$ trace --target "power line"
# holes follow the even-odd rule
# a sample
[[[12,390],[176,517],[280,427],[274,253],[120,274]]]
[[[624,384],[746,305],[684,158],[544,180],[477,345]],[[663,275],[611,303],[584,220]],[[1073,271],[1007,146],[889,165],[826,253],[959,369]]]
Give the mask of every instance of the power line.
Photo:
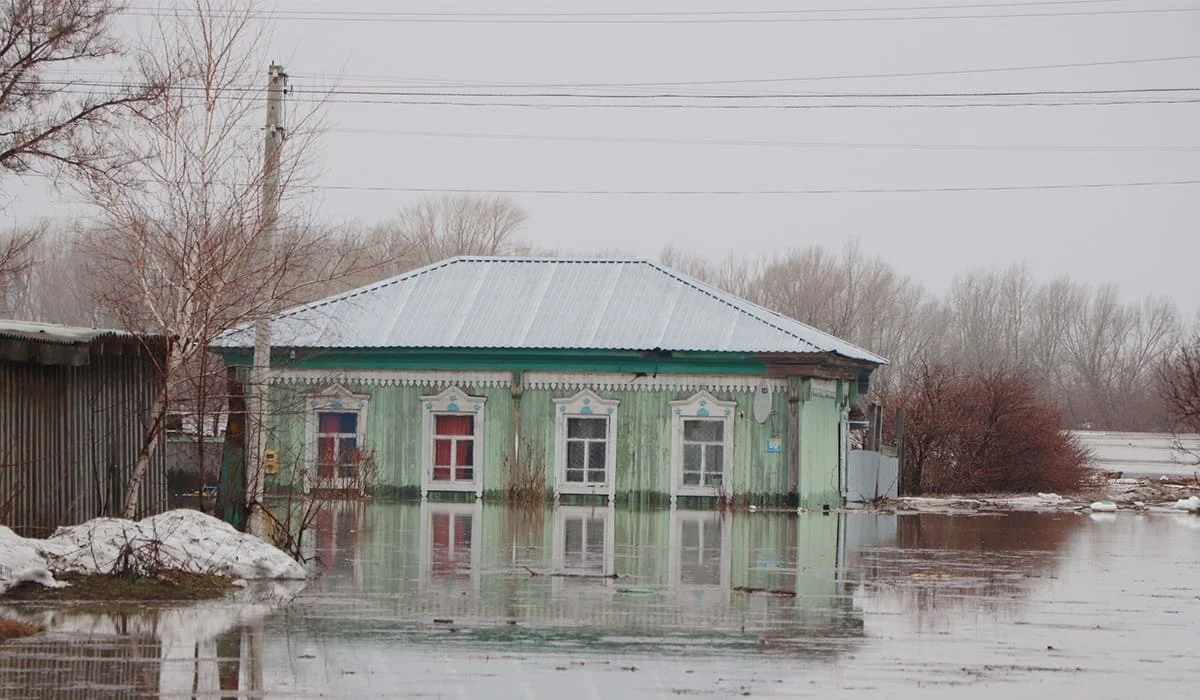
[[[1045,12],[882,15],[861,15],[865,12],[878,11],[904,12],[953,11],[958,8],[950,6],[917,6],[909,8],[882,8],[811,10],[812,14],[858,12],[860,16],[798,16],[792,11],[751,16],[739,15],[708,16],[694,12],[663,13],[659,15],[628,13],[429,13],[321,11],[298,11],[294,10],[236,13],[231,16],[276,21],[300,21],[428,24],[613,25],[648,24],[681,25],[710,24],[781,24],[806,23],[883,22],[946,20],[1016,19],[1047,17],[1086,17],[1189,13],[1200,12],[1200,7],[1187,7],[1075,10],[1058,10]],[[191,16],[188,11],[172,9],[131,8],[125,11],[128,15],[160,18]],[[1010,3],[986,3],[970,9],[1007,7]]]
[[[778,109],[785,110],[840,109],[924,109],[977,108],[1111,106],[1140,105],[1191,104],[1200,103],[1200,98],[1170,99],[1137,99],[1090,101],[1044,101],[953,103],[850,103],[828,104],[713,104],[657,103],[647,104],[625,103],[555,103],[410,99],[312,99],[297,96],[291,101],[316,104],[402,105],[415,106],[492,107],[539,109],[670,109],[763,110]]]
[[[917,99],[982,98],[1135,95],[1174,94],[1200,92],[1200,87],[1183,86],[1092,89],[1056,89],[1000,91],[887,92],[877,91],[786,93],[770,92],[744,93],[621,93],[550,91],[537,92],[406,89],[369,89],[329,86],[293,89],[292,94],[318,94],[324,96],[352,96],[481,98],[562,99],[601,100],[621,99],[630,100],[688,99],[705,100],[818,99]],[[41,81],[16,81],[25,84],[57,85],[68,88],[90,87],[103,88],[150,88],[149,84],[72,80],[45,80]],[[250,85],[226,85],[219,90],[242,93],[259,93],[261,88]],[[210,92],[211,88],[198,84],[177,84],[172,89]]]
[[[347,75],[342,77],[367,81],[393,82],[400,84],[416,82],[436,82],[448,85],[482,85],[495,88],[502,87],[564,87],[587,88],[611,87],[615,88],[720,85],[865,79],[923,77],[1080,68],[1182,61],[1200,59],[1200,55],[1177,56],[1050,64],[909,72],[899,72],[864,74],[850,74],[792,77],[752,78],[716,80],[682,81],[553,83],[492,82],[391,78],[380,76]],[[303,73],[296,77],[306,77]]]
[[[930,150],[1028,151],[1103,152],[1200,152],[1200,145],[1171,146],[1159,145],[1121,145],[1015,144],[1011,145],[989,144],[909,143],[744,140],[603,136],[599,135],[558,135],[514,133],[449,132],[379,129],[333,128],[324,131],[330,133],[378,135],[432,138],[454,138],[488,140],[533,140],[555,142],[577,142],[688,145],[738,146],[772,148],[820,148]]]
[[[301,188],[336,191],[430,193],[529,195],[605,195],[628,196],[748,196],[859,194],[891,194],[1076,190],[1200,185],[1200,179],[1187,180],[1025,185],[965,186],[890,188],[839,188],[732,190],[635,190],[567,189],[470,188],[452,187],[442,188],[426,187],[313,185]]]

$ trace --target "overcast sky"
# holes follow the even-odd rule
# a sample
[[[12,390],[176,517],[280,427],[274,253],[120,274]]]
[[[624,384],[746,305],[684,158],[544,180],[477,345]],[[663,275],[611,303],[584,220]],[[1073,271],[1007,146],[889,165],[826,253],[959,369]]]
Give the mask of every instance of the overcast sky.
[[[271,54],[286,66],[299,99],[340,75],[340,90],[373,93],[335,96],[328,107],[320,180],[323,218],[371,222],[389,216],[421,195],[408,189],[506,190],[530,215],[524,237],[538,247],[583,250],[606,248],[651,257],[668,243],[716,258],[732,250],[752,255],[820,242],[836,249],[852,237],[937,293],[962,271],[1026,260],[1040,279],[1063,275],[1088,283],[1118,283],[1126,297],[1168,294],[1190,317],[1200,296],[1199,184],[1152,184],[1070,189],[1061,186],[1200,181],[1200,52],[1200,3],[1177,0],[1098,1],[848,0],[817,2],[453,2],[279,2]],[[1140,90],[1193,87],[1195,92],[1118,92],[1109,94],[947,97],[888,97],[881,94]],[[753,96],[774,93],[863,93],[855,98],[776,99],[691,97],[647,98],[648,94]],[[11,222],[46,212],[15,201],[4,212]],[[413,90],[503,94],[499,97],[413,96]],[[526,96],[546,92],[629,95],[613,99]],[[957,191],[845,192],[845,190],[1052,188]],[[995,70],[1063,64],[1099,65],[1019,70]],[[485,105],[408,104],[421,101],[489,103]],[[951,106],[1029,102],[1034,106]]]

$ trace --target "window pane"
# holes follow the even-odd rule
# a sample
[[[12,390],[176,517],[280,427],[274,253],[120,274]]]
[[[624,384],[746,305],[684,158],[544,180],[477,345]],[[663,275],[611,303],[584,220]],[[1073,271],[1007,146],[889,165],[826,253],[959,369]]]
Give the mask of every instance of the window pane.
[[[473,481],[473,469],[469,467],[461,467],[456,470],[455,479],[459,481]]]
[[[579,469],[583,467],[584,461],[585,447],[586,443],[579,441],[567,441],[567,465],[568,469]]]
[[[332,464],[335,460],[335,450],[336,438],[332,437],[319,437],[317,441],[317,459],[319,464]]]
[[[607,418],[601,417],[595,418],[568,418],[568,438],[599,439],[606,438]]]
[[[345,479],[354,478],[356,471],[356,464],[352,462],[345,462],[338,465],[337,472],[337,477]]]
[[[434,454],[434,466],[449,466],[451,463],[451,459],[453,440],[436,440],[434,444],[435,445]]]
[[[435,434],[442,436],[451,436],[462,435],[469,436],[474,434],[474,416],[468,415],[452,415],[440,414],[435,416]]]
[[[323,433],[336,433],[340,431],[338,429],[339,423],[338,413],[328,412],[320,412],[318,415],[318,432]]]
[[[700,485],[700,472],[685,472],[683,476],[683,481],[684,485]]]
[[[457,440],[456,459],[455,464],[459,466],[473,466],[473,440]]]
[[[350,437],[340,438],[338,453],[338,463],[343,464],[355,462],[358,456],[357,451],[357,442],[356,438]]]
[[[710,444],[705,446],[705,470],[708,472],[715,472],[720,473],[723,469],[723,444]]]
[[[582,483],[584,480],[584,470],[580,468],[581,469],[568,469],[566,472],[566,478],[568,482]]]
[[[598,469],[603,470],[605,466],[605,459],[607,444],[605,441],[592,441],[587,443],[588,455],[588,465],[589,469]]]
[[[702,446],[694,444],[685,444],[683,447],[683,467],[685,471],[699,471],[701,468]]]
[[[353,434],[357,432],[357,424],[358,414],[353,412],[344,412],[335,414],[338,418],[338,432],[346,434]]]
[[[436,466],[433,471],[433,481],[449,481],[451,478],[451,468],[448,466]]]
[[[720,442],[723,438],[723,422],[711,420],[684,420],[684,438],[687,441],[706,442]]]
[[[606,482],[606,473],[601,464],[600,466],[588,469],[587,474],[587,482],[595,484],[602,484]]]
[[[704,484],[707,486],[722,486],[722,472],[706,472],[704,476]]]

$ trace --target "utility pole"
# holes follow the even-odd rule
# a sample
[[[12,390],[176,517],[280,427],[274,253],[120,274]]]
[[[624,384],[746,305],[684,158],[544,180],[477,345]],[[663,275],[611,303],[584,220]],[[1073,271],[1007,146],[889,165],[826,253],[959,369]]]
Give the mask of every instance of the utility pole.
[[[270,365],[270,314],[269,293],[265,286],[260,292],[260,309],[255,321],[255,340],[253,362],[249,378],[247,434],[245,456],[246,502],[249,510],[247,528],[250,533],[259,536],[263,534],[262,502],[264,497],[264,457],[267,441],[268,396]],[[280,153],[284,137],[284,128],[281,122],[283,114],[283,100],[287,83],[287,76],[282,66],[272,63],[268,72],[260,243],[258,247],[264,267],[269,265],[273,251],[280,193],[279,170]]]

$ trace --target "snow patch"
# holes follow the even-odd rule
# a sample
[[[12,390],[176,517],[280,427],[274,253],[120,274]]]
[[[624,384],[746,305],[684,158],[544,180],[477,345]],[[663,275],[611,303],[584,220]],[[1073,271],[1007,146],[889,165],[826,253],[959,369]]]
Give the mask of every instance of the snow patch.
[[[307,578],[304,568],[284,552],[256,537],[238,531],[227,523],[197,511],[180,509],[149,517],[137,522],[112,518],[97,518],[78,525],[60,528],[47,540],[23,538],[0,525],[0,594],[23,580],[33,580],[46,585],[56,585],[50,573],[109,574],[130,568],[148,576],[167,569],[196,573],[219,573],[238,579],[297,580]]]
[[[1176,509],[1192,512],[1200,512],[1200,496],[1192,496],[1186,499],[1180,499],[1172,506]]]

